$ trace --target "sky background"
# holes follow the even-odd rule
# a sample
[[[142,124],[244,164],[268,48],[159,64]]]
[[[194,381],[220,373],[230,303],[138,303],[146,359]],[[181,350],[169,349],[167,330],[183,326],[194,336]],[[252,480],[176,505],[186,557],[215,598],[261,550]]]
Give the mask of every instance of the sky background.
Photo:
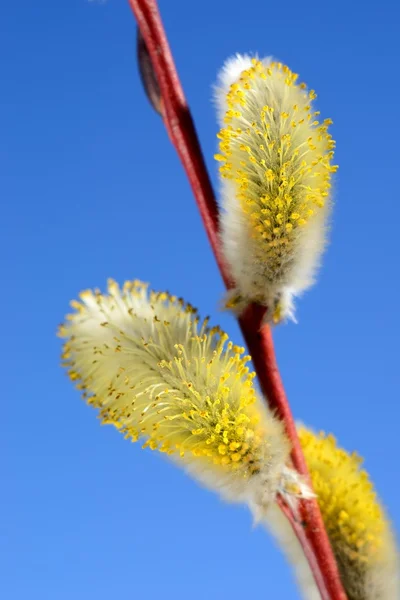
[[[112,428],[100,427],[92,408],[85,406],[59,366],[60,343],[54,332],[80,289],[105,286],[106,279],[140,278],[186,298],[224,327],[235,340],[241,340],[235,320],[217,309],[223,289],[189,186],[159,118],[150,109],[140,85],[135,60],[135,22],[126,0],[110,0],[105,4],[76,0],[21,1],[0,3],[0,234],[2,341],[1,495],[0,596],[9,600],[108,600],[112,598],[188,599],[300,598],[290,569],[271,538],[253,525],[246,509],[226,505],[157,454],[128,443]],[[399,389],[398,244],[400,209],[398,198],[399,133],[398,26],[400,11],[394,0],[358,3],[287,0],[284,4],[229,0],[163,1],[159,4],[182,82],[193,113],[214,183],[217,170],[213,160],[217,129],[210,88],[223,61],[234,52],[252,51],[282,59],[316,91],[323,118],[332,117],[339,166],[331,241],[317,285],[298,302],[298,325],[280,326],[275,333],[278,361],[295,416],[315,428],[333,431],[346,449],[360,451],[398,530],[400,525],[398,462]]]

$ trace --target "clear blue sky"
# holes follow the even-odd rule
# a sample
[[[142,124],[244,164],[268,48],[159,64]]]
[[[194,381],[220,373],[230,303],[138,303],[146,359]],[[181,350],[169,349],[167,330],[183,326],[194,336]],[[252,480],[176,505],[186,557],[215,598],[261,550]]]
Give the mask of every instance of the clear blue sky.
[[[261,530],[252,530],[250,515],[242,508],[225,505],[159,456],[127,442],[112,428],[100,427],[94,412],[82,402],[59,366],[60,341],[54,335],[71,299],[84,287],[105,285],[106,279],[141,278],[185,297],[240,340],[234,319],[217,311],[223,288],[187,182],[159,118],[151,111],[140,86],[135,61],[135,21],[125,0],[98,4],[82,0],[2,2],[0,8],[0,154],[2,314],[2,368],[0,596],[9,600],[107,600],[111,598],[222,599],[238,600],[247,597],[295,599],[299,597],[289,567],[271,539]],[[280,326],[275,335],[279,362],[295,415],[314,427],[333,431],[345,447],[361,452],[392,517],[399,528],[398,427],[400,416],[399,389],[398,249],[399,81],[398,8],[394,0],[357,3],[288,0],[282,5],[261,1],[164,2],[160,4],[176,61],[193,112],[213,179],[216,123],[210,97],[215,74],[228,54],[252,51],[282,59],[318,92],[319,110],[334,121],[339,169],[331,242],[318,283],[298,304],[299,325]]]

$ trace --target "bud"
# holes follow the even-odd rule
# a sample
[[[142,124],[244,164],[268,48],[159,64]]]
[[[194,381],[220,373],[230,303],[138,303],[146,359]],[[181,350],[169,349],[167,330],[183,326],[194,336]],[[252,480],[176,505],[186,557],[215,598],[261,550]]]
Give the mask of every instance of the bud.
[[[112,424],[128,439],[135,441],[142,439],[145,447],[165,453],[182,464],[198,479],[231,500],[247,502],[261,512],[273,500],[281,485],[285,490],[286,481],[292,484],[293,474],[285,465],[290,450],[280,422],[267,412],[263,402],[256,395],[253,384],[254,375],[247,366],[250,356],[243,356],[244,350],[228,341],[228,336],[217,327],[209,328],[207,319],[201,322],[196,310],[189,304],[166,293],[148,292],[146,284],[136,281],[125,283],[122,290],[110,279],[107,295],[87,290],[80,295],[80,302],[71,302],[75,311],[60,328],[60,335],[66,339],[63,356],[71,380],[75,382],[89,404],[99,409],[99,415],[103,424]]]
[[[311,286],[325,242],[326,223],[330,208],[331,178],[337,167],[331,164],[335,144],[328,130],[331,120],[320,121],[319,113],[312,108],[316,94],[297,82],[297,75],[281,63],[238,55],[226,62],[220,74],[216,93],[221,129],[218,134],[220,152],[214,156],[220,164],[222,207],[221,224],[224,255],[236,286],[228,296],[227,307],[240,311],[251,301],[267,306],[267,320],[277,322],[288,317],[294,319],[293,298]]]

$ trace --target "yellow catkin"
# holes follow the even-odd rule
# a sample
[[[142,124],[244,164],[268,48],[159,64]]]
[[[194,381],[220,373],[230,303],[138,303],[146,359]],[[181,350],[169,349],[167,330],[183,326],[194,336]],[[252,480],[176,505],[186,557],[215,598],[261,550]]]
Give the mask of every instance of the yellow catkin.
[[[219,132],[219,152],[215,157],[219,164],[221,180],[228,182],[223,195],[227,217],[222,220],[225,252],[232,269],[237,288],[237,295],[229,300],[231,306],[246,300],[269,304],[271,319],[277,321],[288,315],[275,306],[284,286],[295,292],[310,285],[317,258],[323,247],[323,241],[311,244],[305,239],[318,219],[318,213],[326,214],[329,202],[332,174],[338,169],[332,162],[335,144],[329,131],[330,119],[321,121],[312,104],[317,94],[312,90],[307,92],[304,85],[297,82],[297,75],[281,63],[252,59],[249,67],[243,70],[229,88],[223,103],[226,109],[223,119],[224,125]],[[231,192],[235,194],[235,202],[229,200]],[[322,221],[319,229],[325,229]]]
[[[82,293],[79,302],[73,302],[74,313],[68,316],[60,331],[61,336],[66,338],[63,353],[65,367],[88,403],[98,409],[102,423],[114,425],[125,437],[133,441],[142,439],[145,447],[172,455],[200,473],[203,469],[214,475],[217,480],[228,476],[227,484],[241,483],[269,468],[275,473],[285,462],[288,449],[280,424],[265,411],[256,396],[253,384],[254,375],[247,366],[250,357],[244,355],[244,348],[233,345],[218,327],[210,328],[207,320],[200,322],[197,312],[191,305],[167,293],[148,292],[146,285],[138,281],[126,282],[122,289],[110,279],[107,294],[89,291]]]
[[[383,509],[378,500],[372,484],[365,470],[361,469],[362,460],[355,453],[351,454],[340,448],[332,435],[316,434],[302,426],[299,430],[300,440],[311,475],[313,485],[327,530],[338,564],[343,582],[350,600],[395,600],[398,595],[391,596],[396,585],[397,553],[390,529],[390,525]]]

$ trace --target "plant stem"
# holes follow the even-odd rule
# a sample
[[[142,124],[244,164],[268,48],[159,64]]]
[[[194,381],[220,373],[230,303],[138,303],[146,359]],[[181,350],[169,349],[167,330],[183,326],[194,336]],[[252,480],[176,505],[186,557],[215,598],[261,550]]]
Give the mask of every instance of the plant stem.
[[[128,0],[135,15],[153,67],[161,95],[160,104],[162,116],[170,138],[180,158],[191,186],[213,251],[223,279],[229,289],[233,283],[222,254],[219,235],[218,208],[195,128],[173,60],[155,0]],[[262,323],[265,310],[262,306],[250,305],[238,320],[256,371],[260,385],[271,407],[283,421],[292,446],[291,458],[295,468],[311,486],[309,475],[290,407],[287,400],[277,365],[270,326]],[[316,499],[300,500],[301,524],[282,499],[278,498],[279,506],[289,520],[306,556],[323,600],[346,600],[335,560]]]

